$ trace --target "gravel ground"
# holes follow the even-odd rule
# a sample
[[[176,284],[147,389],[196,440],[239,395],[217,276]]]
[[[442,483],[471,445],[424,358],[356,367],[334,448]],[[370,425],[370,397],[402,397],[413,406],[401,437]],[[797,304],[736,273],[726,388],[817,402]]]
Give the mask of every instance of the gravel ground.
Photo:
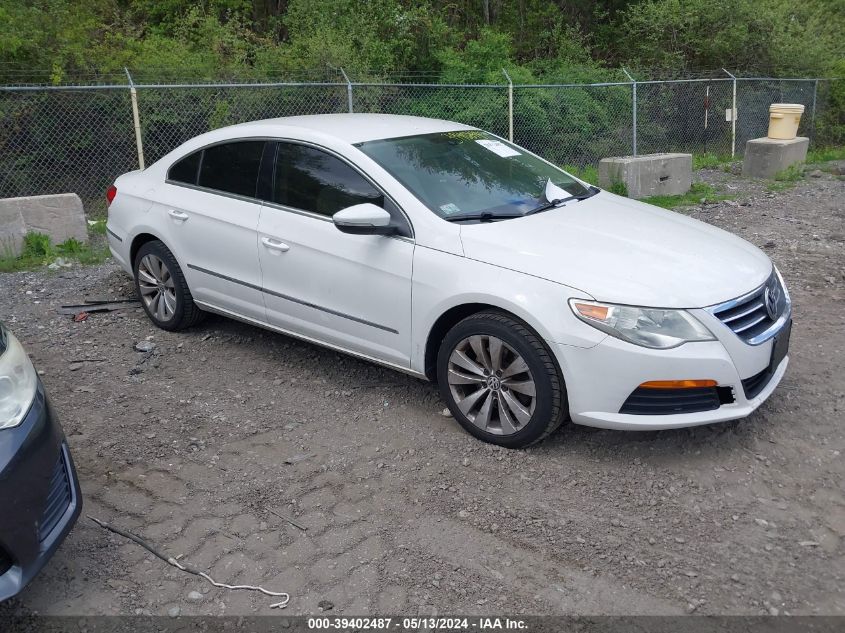
[[[132,287],[115,265],[0,275],[0,313],[30,351],[62,420],[80,474],[86,513],[131,530],[225,582],[259,584],[292,594],[288,613],[372,614],[497,613],[528,614],[845,614],[844,375],[845,181],[826,172],[780,194],[720,170],[696,175],[737,196],[736,200],[698,206],[686,212],[738,234],[765,249],[784,273],[794,301],[795,321],[789,370],[779,390],[747,420],[688,430],[627,434],[568,425],[541,445],[521,452],[501,449],[475,441],[446,416],[434,385],[230,320],[214,317],[190,332],[172,334],[154,328],[139,309],[94,315],[77,324],[54,309],[87,296],[125,296]],[[51,563],[20,597],[5,604],[0,613],[85,614],[268,614],[272,600],[253,593],[219,590],[156,560],[139,547],[82,519]],[[151,352],[135,351],[140,340],[153,343]]]

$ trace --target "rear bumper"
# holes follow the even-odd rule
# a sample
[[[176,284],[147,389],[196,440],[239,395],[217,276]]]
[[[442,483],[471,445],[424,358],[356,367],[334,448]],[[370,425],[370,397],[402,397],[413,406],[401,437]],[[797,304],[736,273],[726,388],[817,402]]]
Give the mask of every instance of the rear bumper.
[[[124,241],[125,238],[120,236],[111,226],[107,225],[107,234],[106,234],[110,252],[112,256],[127,273],[132,274],[132,266],[128,256],[127,244]]]
[[[81,511],[81,494],[74,466],[61,428],[56,419],[43,387],[39,382],[35,398],[27,415],[19,426],[0,431],[0,553],[0,602],[19,593],[44,566],[70,531]]]

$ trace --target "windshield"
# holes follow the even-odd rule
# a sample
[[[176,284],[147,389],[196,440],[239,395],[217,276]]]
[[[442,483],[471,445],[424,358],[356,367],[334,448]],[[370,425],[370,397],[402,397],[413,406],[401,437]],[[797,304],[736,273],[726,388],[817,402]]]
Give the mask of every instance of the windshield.
[[[564,191],[559,195],[574,196],[589,195],[589,190],[565,172],[511,144],[479,130],[465,130],[372,141],[361,143],[356,146],[397,179],[436,214],[446,219],[459,216],[489,215],[493,217],[517,217],[546,202],[545,189],[549,181]]]

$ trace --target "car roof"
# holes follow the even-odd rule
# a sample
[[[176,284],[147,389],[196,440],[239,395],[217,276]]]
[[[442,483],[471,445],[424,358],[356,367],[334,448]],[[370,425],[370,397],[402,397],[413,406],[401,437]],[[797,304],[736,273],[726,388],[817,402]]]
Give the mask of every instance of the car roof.
[[[412,116],[384,114],[358,113],[341,113],[297,116],[276,118],[235,125],[224,129],[234,132],[264,133],[268,136],[282,135],[294,128],[322,135],[329,135],[351,144],[375,140],[461,130],[471,130],[477,128],[450,121]]]

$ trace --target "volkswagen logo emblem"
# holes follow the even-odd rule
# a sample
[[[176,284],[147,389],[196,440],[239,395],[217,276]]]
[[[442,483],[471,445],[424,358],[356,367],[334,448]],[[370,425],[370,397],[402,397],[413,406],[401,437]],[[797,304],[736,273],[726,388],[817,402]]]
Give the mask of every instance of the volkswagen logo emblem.
[[[776,283],[766,287],[764,293],[764,302],[767,314],[772,321],[776,320],[778,316],[778,309],[780,298],[780,288]]]

